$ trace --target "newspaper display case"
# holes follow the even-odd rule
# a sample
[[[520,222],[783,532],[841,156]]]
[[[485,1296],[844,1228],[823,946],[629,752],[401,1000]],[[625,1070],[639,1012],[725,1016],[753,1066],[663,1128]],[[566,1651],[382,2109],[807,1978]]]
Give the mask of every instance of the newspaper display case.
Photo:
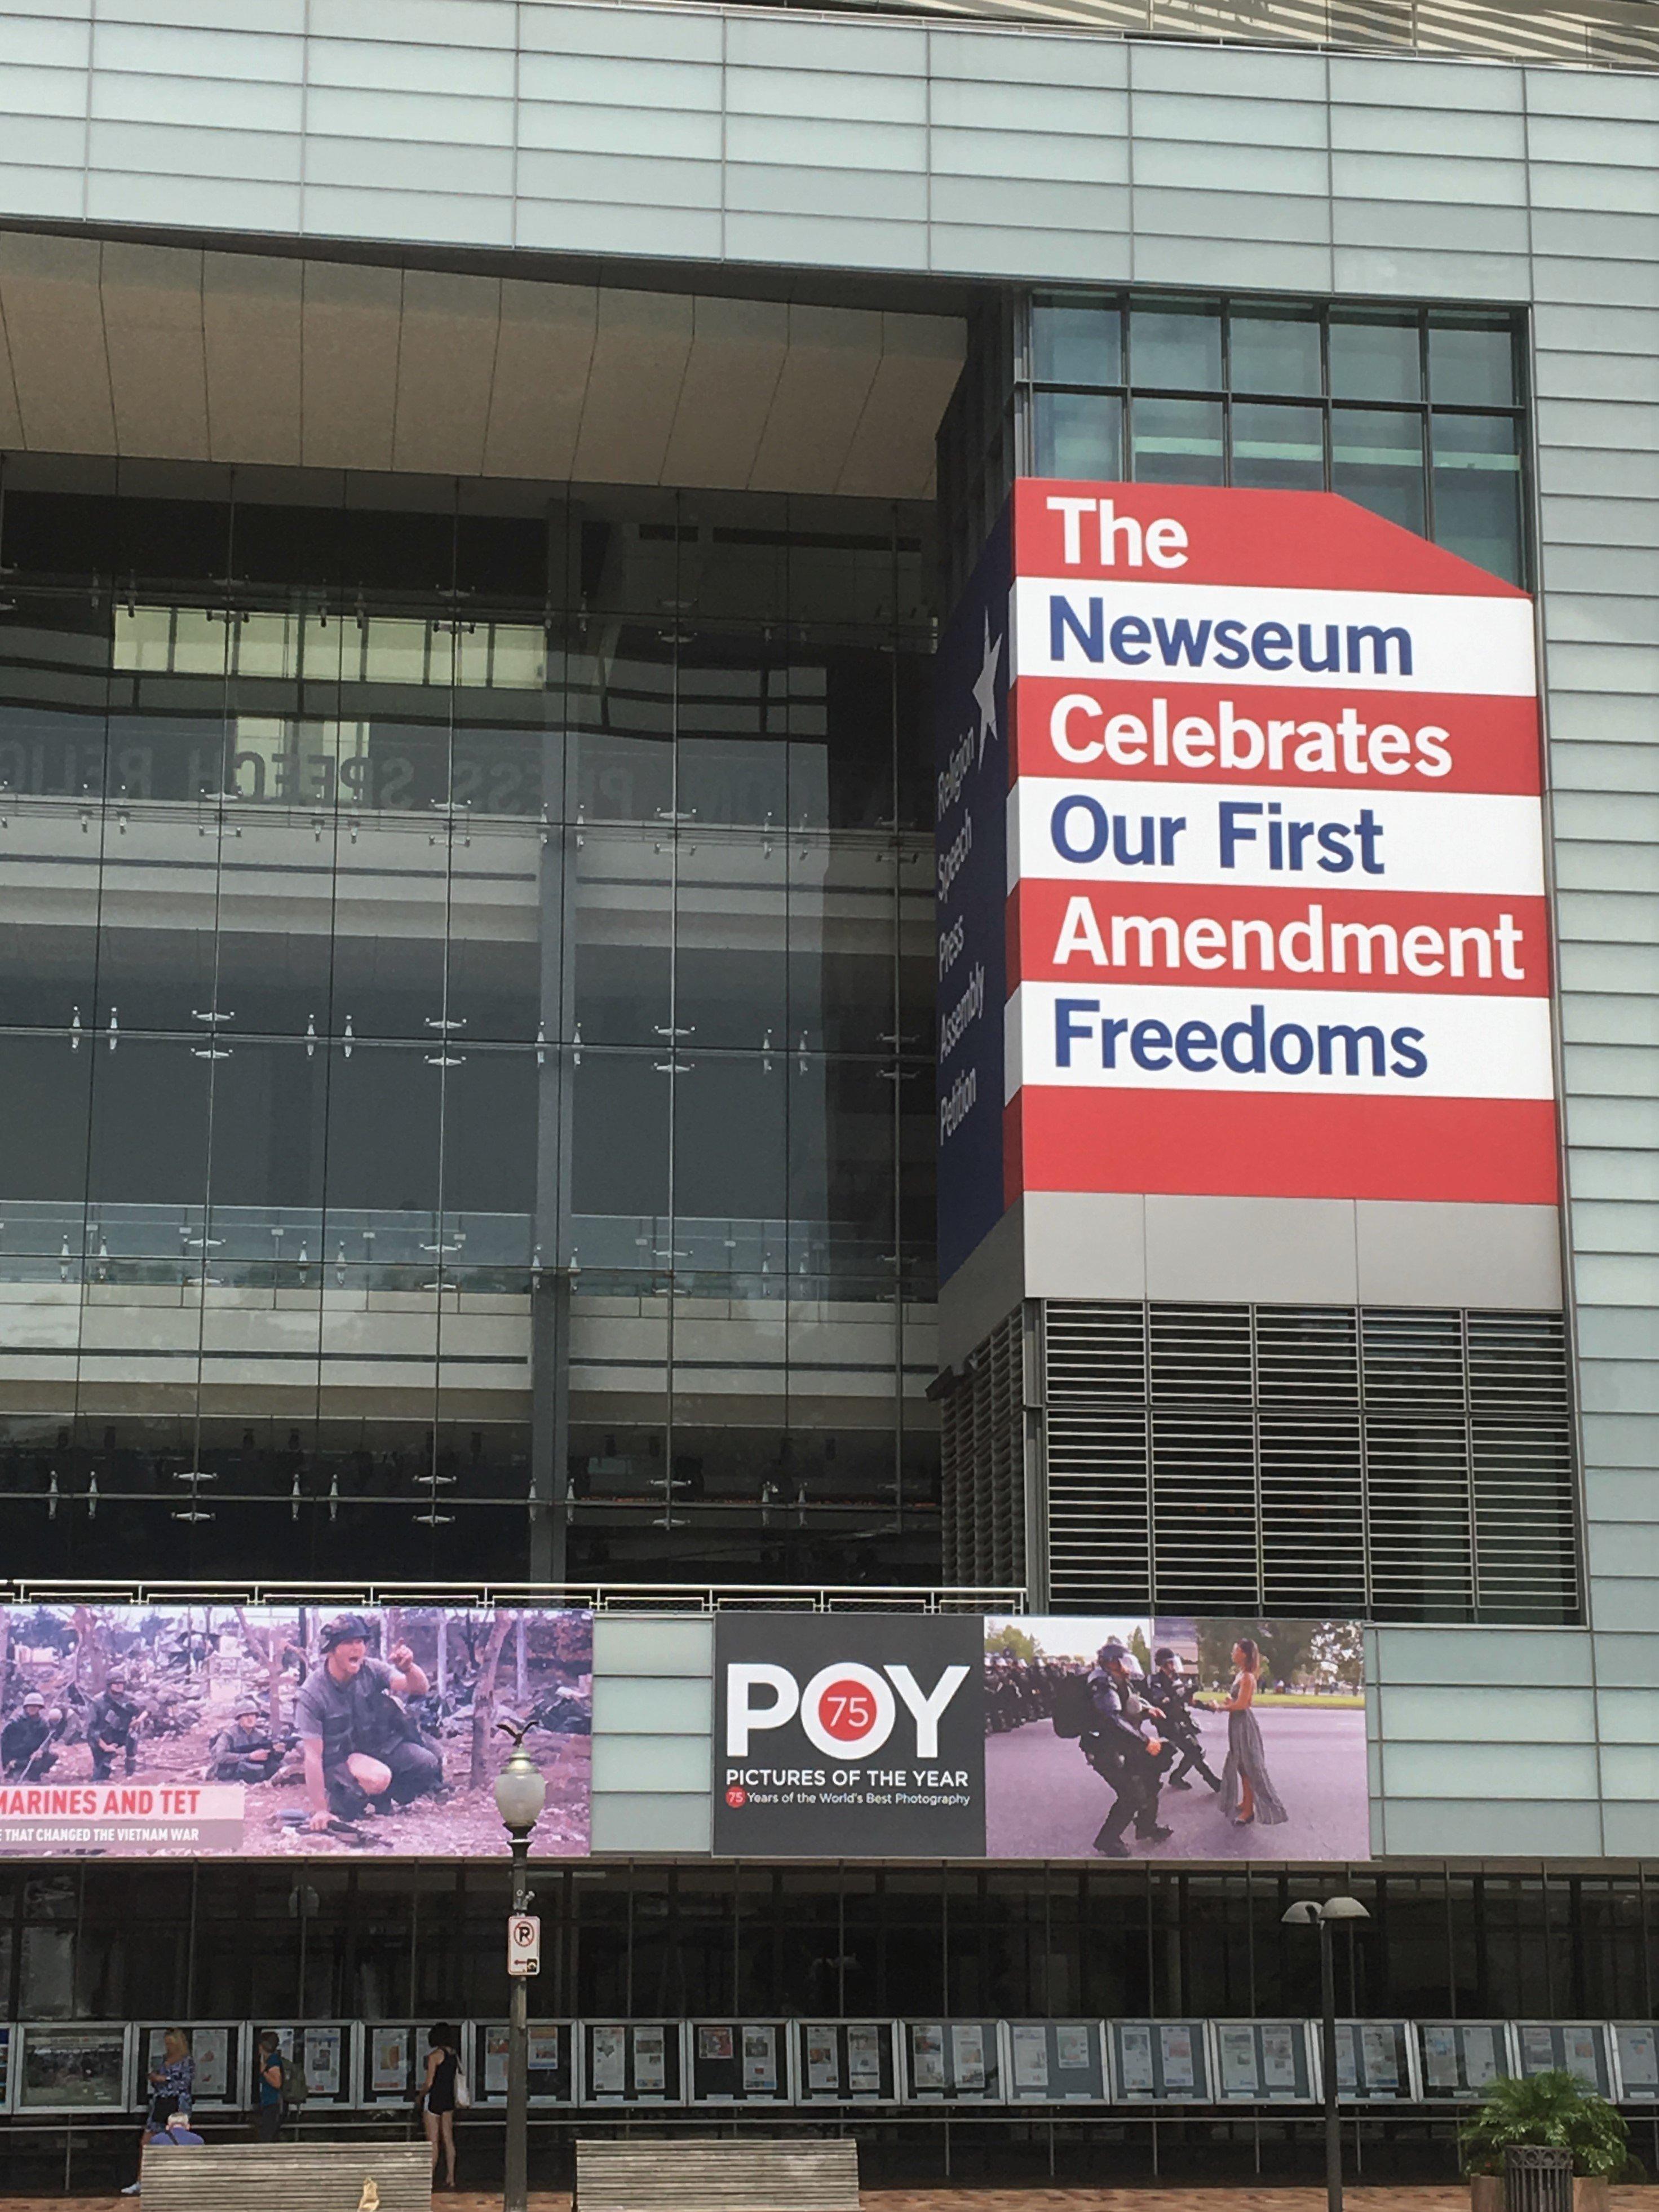
[[[10,2023],[0,2023],[0,2116],[11,2111],[12,2068],[15,2032]]]
[[[1211,2023],[1215,2063],[1216,2101],[1222,2103],[1289,2104],[1317,2102],[1321,2093],[1314,2053],[1318,2031],[1305,2021],[1215,2020]]]
[[[532,2108],[569,2107],[576,2102],[577,2025],[569,2020],[531,2020],[527,2027],[528,2105]],[[509,2027],[505,2021],[474,2021],[462,2044],[463,2064],[475,2106],[485,2110],[504,2110],[507,2097]]]
[[[1625,2103],[1650,2105],[1659,2103],[1659,2029],[1653,2021],[1627,2021],[1610,2024],[1620,2100]]]
[[[1115,2021],[1106,2023],[1110,2100],[1126,2104],[1207,2104],[1213,2100],[1213,2069],[1207,2021],[1201,2019]]]
[[[262,2021],[253,2023],[248,2043],[246,2100],[251,2106],[258,2104],[258,2042],[265,2033],[276,2033],[284,2060],[303,2070],[306,2084],[306,2112],[353,2109],[358,2099],[356,2049],[360,2025],[350,2021],[301,2022]]]
[[[165,2063],[164,2038],[170,2027],[179,2026],[187,2039],[195,2067],[191,2092],[191,2109],[207,2112],[240,2111],[248,2104],[245,2087],[253,2042],[246,2021],[176,2021],[135,2023],[129,2103],[133,2111],[144,2112],[153,2092],[149,2075]]]
[[[24,2022],[14,2030],[12,2110],[18,2114],[119,2113],[127,2111],[134,2029],[131,2022]]]
[[[1578,2080],[1585,2088],[1607,2100],[1615,2094],[1615,2078],[1609,2029],[1601,2022],[1565,2024],[1524,2021],[1510,2024],[1519,2073],[1524,2079],[1548,2070],[1565,2070]]]
[[[1424,2102],[1478,2101],[1493,2081],[1515,2071],[1509,2024],[1502,2021],[1419,2021],[1413,2024],[1419,2060],[1420,2095]]]
[[[697,2020],[688,2024],[690,2102],[695,2105],[789,2106],[796,2100],[792,2041],[787,2021],[781,2020]]]
[[[365,2108],[413,2102],[423,2079],[430,2023],[374,2021],[363,2025],[358,2049],[359,2075],[356,2103]]]
[[[802,2105],[868,2106],[899,2103],[897,2024],[891,2021],[797,2021],[793,2025],[798,2100]]]
[[[1409,2022],[1403,2021],[1340,2020],[1335,2022],[1337,2095],[1342,2104],[1416,2103],[1420,2100],[1414,2039]],[[1322,2055],[1321,2023],[1310,2022],[1310,2032]]]
[[[580,2073],[579,2101],[589,2106],[669,2106],[684,2103],[685,2074],[684,2051],[684,2021],[671,2021],[602,2022],[585,2020],[579,2024]]]
[[[902,2094],[906,2103],[987,2106],[1004,2102],[1000,2021],[946,2020],[929,2021],[907,2021],[902,2024]]]
[[[1012,2104],[1102,2104],[1107,2100],[1109,2090],[1103,2025],[1098,2021],[1025,2020],[1004,2022],[1006,2047],[1006,2100]]]

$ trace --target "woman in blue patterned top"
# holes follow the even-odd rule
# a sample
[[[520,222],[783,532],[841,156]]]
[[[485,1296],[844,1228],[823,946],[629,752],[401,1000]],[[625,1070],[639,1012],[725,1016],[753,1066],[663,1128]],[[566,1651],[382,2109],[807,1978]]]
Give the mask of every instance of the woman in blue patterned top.
[[[165,2030],[161,2063],[149,2070],[149,2100],[145,2124],[141,2134],[141,2146],[153,2133],[164,2129],[174,2114],[188,2115],[191,2109],[195,2068],[186,2034],[177,2027]],[[121,2191],[125,2195],[138,2195],[141,2184],[137,2180]]]

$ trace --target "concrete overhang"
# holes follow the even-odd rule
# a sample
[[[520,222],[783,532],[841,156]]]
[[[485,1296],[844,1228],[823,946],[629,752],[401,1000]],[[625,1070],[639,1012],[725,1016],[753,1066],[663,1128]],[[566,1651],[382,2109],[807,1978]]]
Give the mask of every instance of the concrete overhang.
[[[932,495],[934,434],[964,356],[965,325],[958,316],[551,280],[13,229],[0,232],[0,450],[434,475],[909,498]]]

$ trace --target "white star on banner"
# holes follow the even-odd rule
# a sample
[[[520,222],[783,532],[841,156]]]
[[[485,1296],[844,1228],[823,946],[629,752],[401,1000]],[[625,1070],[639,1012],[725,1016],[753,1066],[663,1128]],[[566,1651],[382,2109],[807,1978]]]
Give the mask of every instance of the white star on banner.
[[[994,646],[991,641],[988,611],[985,618],[983,659],[981,671],[972,688],[980,716],[978,763],[981,765],[988,738],[998,735],[995,696],[995,686],[1004,642],[1000,637]]]

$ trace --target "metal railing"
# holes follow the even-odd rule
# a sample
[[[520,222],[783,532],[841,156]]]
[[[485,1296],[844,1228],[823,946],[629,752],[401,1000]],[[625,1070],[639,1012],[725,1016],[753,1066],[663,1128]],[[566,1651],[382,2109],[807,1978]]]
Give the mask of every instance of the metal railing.
[[[866,1611],[984,1614],[1024,1613],[1027,1592],[1019,1585],[922,1585],[645,1583],[632,1583],[478,1581],[397,1583],[371,1580],[325,1583],[255,1578],[210,1581],[139,1579],[131,1581],[20,1577],[0,1584],[0,1605],[298,1605],[327,1611],[351,1607],[580,1607],[607,1614],[712,1614],[724,1610]]]

